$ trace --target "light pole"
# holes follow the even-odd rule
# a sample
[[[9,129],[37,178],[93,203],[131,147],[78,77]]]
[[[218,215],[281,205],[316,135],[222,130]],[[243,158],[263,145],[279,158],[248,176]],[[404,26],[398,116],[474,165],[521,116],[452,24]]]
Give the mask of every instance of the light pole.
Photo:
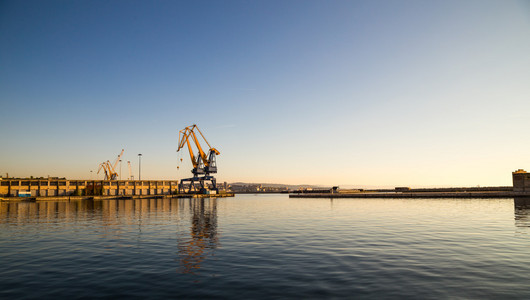
[[[91,178],[89,179],[93,180],[93,172],[94,171],[90,170]]]
[[[141,180],[141,158],[142,154],[138,154],[139,160],[139,180]]]
[[[119,179],[121,180],[122,179],[121,176],[121,170],[122,172],[121,164],[122,160],[121,159],[119,160],[120,166],[120,170]]]

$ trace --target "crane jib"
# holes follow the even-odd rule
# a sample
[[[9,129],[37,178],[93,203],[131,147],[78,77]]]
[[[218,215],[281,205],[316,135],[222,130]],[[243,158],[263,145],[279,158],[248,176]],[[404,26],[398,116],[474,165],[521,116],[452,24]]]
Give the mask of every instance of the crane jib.
[[[195,183],[196,182],[200,183],[201,189],[203,191],[208,189],[205,184],[206,181],[210,181],[214,190],[217,191],[216,182],[215,178],[209,174],[217,173],[216,158],[220,153],[217,149],[212,147],[206,139],[204,135],[195,123],[194,125],[186,127],[179,131],[178,152],[187,145],[189,154],[193,167],[192,172],[194,176],[193,178],[183,179],[182,182],[189,182],[188,192],[192,190]],[[208,152],[204,151],[196,131],[199,132],[200,136],[204,141],[208,147]],[[193,151],[195,146],[197,152]],[[199,177],[200,174],[203,177]]]

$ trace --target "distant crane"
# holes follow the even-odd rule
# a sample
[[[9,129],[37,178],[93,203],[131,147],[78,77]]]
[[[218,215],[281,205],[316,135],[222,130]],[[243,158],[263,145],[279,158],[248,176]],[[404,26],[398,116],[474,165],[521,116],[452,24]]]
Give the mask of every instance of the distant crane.
[[[112,165],[109,160],[100,164],[97,173],[98,175],[102,169],[103,170],[105,174],[105,180],[117,180],[118,176],[118,174],[116,171],[116,167],[124,152],[124,149],[122,149],[121,152],[116,159]]]
[[[107,159],[107,161],[99,164],[99,167],[97,173],[98,175],[102,169],[103,169],[105,176],[105,178],[103,179],[107,180],[111,177],[112,171],[111,169],[110,171],[110,163]]]
[[[182,179],[179,185],[179,192],[183,190],[188,193],[195,190],[195,181],[200,184],[200,193],[206,193],[208,189],[205,182],[210,181],[212,185],[212,191],[218,192],[215,177],[209,174],[217,173],[216,156],[220,154],[218,150],[212,147],[208,142],[196,124],[186,127],[179,131],[179,139],[177,153],[186,146],[187,146],[193,167],[191,171],[194,177],[190,178]],[[201,146],[196,134],[195,131],[199,132],[200,135],[209,148],[207,154],[206,154]],[[190,138],[199,152],[196,156],[190,142]],[[186,191],[185,183],[189,182],[189,185]]]
[[[129,180],[134,180],[134,175],[132,173],[131,169],[131,165],[130,161],[127,161],[128,165],[129,176]]]

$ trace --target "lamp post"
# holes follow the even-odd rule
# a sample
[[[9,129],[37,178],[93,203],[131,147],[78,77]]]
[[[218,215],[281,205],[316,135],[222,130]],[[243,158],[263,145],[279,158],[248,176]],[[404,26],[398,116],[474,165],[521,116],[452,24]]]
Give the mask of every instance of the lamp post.
[[[141,158],[142,154],[138,154],[139,160],[139,180],[141,180]]]
[[[93,179],[93,172],[94,171],[90,170],[91,177],[90,178],[92,181]]]
[[[121,175],[122,171],[121,164],[122,160],[121,159],[119,160],[120,166],[119,180],[123,179],[122,178]]]

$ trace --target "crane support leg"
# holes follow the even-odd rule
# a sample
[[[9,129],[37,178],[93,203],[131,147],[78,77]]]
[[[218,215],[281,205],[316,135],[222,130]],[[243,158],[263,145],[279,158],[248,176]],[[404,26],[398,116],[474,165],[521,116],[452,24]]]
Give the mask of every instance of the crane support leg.
[[[195,177],[183,179],[180,182],[178,186],[178,194],[194,194],[198,193],[205,194],[210,192],[208,191],[214,191],[214,193],[218,193],[218,190],[215,177],[211,176],[204,176],[200,177]],[[196,186],[196,183],[198,183],[199,187]]]

